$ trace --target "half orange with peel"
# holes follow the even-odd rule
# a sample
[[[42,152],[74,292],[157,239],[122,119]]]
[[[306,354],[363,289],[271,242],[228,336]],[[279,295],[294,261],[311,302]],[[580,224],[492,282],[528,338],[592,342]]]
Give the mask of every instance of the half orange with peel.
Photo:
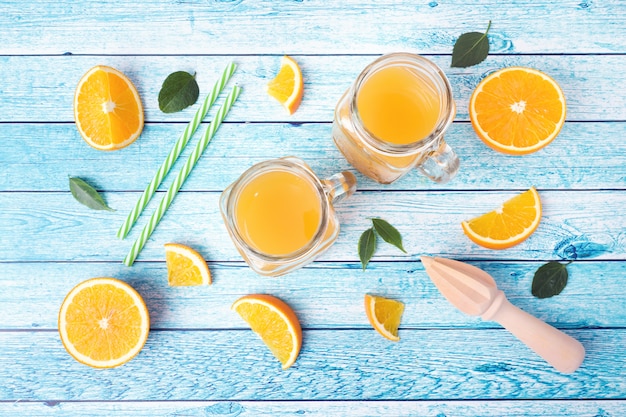
[[[276,77],[267,84],[267,93],[274,98],[279,101],[290,115],[296,111],[301,102],[303,94],[303,79],[301,70],[297,62],[286,54],[281,60],[281,67]]]
[[[552,142],[564,125],[566,114],[566,104],[564,94],[556,81],[544,73],[535,69],[520,67],[510,67],[494,72],[481,81],[472,94],[469,105],[469,114],[472,125],[477,134],[484,143],[495,150],[506,154],[521,155],[535,152]]]
[[[369,322],[378,333],[385,338],[392,341],[399,341],[398,330],[404,310],[404,304],[399,301],[383,297],[366,294],[364,298],[365,311]]]
[[[275,357],[281,362],[283,371],[294,364],[299,354],[302,342],[302,332],[299,320],[291,308],[283,301],[273,296],[264,294],[252,294],[240,298],[232,305],[231,309],[237,312],[248,324],[251,328],[263,341]]]
[[[542,214],[542,207],[539,195],[535,188],[531,187],[530,189],[504,202],[499,208],[468,221],[462,221],[463,232],[476,244],[491,249],[505,249],[518,244],[527,239],[536,229],[540,222]]]
[[[102,277],[87,280],[75,286],[66,296],[59,311],[58,325],[61,340],[68,353],[79,362],[97,368],[111,368],[122,365],[136,356],[143,347],[148,337],[150,322],[147,308],[142,298],[128,283],[112,278]]]
[[[99,65],[92,68],[81,78],[76,89],[74,99],[74,114],[76,126],[83,139],[91,146],[100,150],[116,150],[126,147],[136,140],[142,131],[144,124],[143,107],[137,89],[126,75],[116,69],[106,66]]]

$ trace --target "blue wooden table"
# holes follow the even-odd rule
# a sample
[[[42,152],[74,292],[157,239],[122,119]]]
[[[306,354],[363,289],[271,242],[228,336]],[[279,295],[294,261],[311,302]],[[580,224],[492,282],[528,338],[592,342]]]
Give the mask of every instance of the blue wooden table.
[[[525,1],[185,1],[4,1],[0,3],[0,401],[1,416],[136,416],[277,415],[500,416],[525,415],[626,416],[626,4],[623,0]],[[426,55],[443,68],[450,80],[459,112],[446,138],[461,157],[459,176],[445,186],[431,183],[416,171],[391,185],[380,185],[358,174],[358,193],[337,207],[342,227],[337,243],[312,265],[280,278],[262,278],[248,269],[229,239],[218,210],[219,193],[246,168],[259,161],[291,154],[305,159],[321,177],[350,168],[329,136],[335,103],[365,65],[385,52],[406,51]],[[166,115],[158,109],[157,94],[166,75],[179,70],[196,72],[202,98],[229,61],[239,64],[233,80],[244,92],[132,268],[121,262],[141,228],[135,227],[127,240],[119,241],[114,234],[197,108]],[[507,157],[486,147],[474,133],[468,118],[468,100],[477,83],[491,71],[513,65],[529,66],[547,72],[564,88],[568,106],[567,121],[559,137],[545,149],[524,157]],[[122,367],[99,371],[75,362],[64,350],[57,332],[57,314],[63,298],[75,284],[96,276],[114,276],[131,284],[146,299],[152,322],[147,344],[137,357]],[[569,375],[557,373],[500,326],[458,313],[435,289],[419,261],[419,255],[439,255],[469,262],[490,272],[513,303],[580,340],[588,353],[580,369]],[[110,153],[93,150],[81,139],[73,122],[73,91],[82,74],[96,64],[110,65],[126,73],[138,88],[145,107],[146,126],[140,138],[128,148]],[[249,293],[270,293],[294,307],[303,327],[303,348],[295,365],[286,372],[230,306],[232,301]],[[540,227],[526,242],[507,250],[493,251],[476,246],[463,235],[460,222],[490,210],[533,185],[538,189],[545,209]],[[208,261],[215,281],[211,287],[172,288],[167,285],[163,243],[179,242],[197,248]],[[290,117],[263,89],[276,73],[283,53],[299,61],[305,78],[305,94],[299,110]],[[397,344],[386,341],[369,326],[362,306],[365,292],[402,300],[406,304]],[[375,215],[387,219],[402,232],[408,255],[382,244],[364,273],[356,251],[358,238]],[[452,46],[460,33],[484,30],[491,19],[491,54],[482,64],[464,69],[450,68]],[[549,260],[571,260],[569,284],[560,295],[540,301],[529,292],[535,269]],[[92,211],[76,202],[68,190],[68,176],[78,176],[95,185],[115,212]],[[171,182],[170,175],[145,213],[150,214]]]

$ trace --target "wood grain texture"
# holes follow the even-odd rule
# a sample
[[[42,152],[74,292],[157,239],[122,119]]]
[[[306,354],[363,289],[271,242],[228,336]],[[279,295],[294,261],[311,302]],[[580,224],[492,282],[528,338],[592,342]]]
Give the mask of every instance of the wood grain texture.
[[[100,1],[0,0],[0,137],[4,139],[0,163],[0,416],[265,416],[486,416],[574,416],[613,417],[626,415],[626,216],[626,83],[622,74],[626,64],[626,4],[622,0],[502,1],[296,1],[192,0]],[[364,67],[383,52],[407,51],[426,55],[443,69],[452,85],[458,115],[445,138],[462,159],[458,177],[446,185],[433,184],[416,171],[392,185],[380,185],[359,175],[358,193],[336,207],[343,228],[335,245],[311,265],[279,279],[258,277],[242,261],[226,233],[218,208],[219,193],[253,163],[286,155],[302,156],[322,178],[350,168],[329,137],[335,103]],[[158,110],[157,94],[165,77],[175,70],[196,71],[202,99],[225,65],[233,60],[239,67],[232,81],[243,88],[242,95],[134,266],[128,269],[121,261],[173,177],[167,179],[127,240],[115,239],[115,232],[197,108],[166,115]],[[556,142],[539,152],[520,158],[497,154],[479,141],[468,120],[468,100],[479,81],[493,70],[515,65],[537,68],[554,77],[566,93],[567,121]],[[130,363],[113,370],[94,370],[74,361],[63,349],[56,330],[58,309],[66,293],[77,283],[95,276],[114,276],[131,284],[146,299],[153,325],[146,347]],[[444,299],[425,274],[418,256],[426,254],[465,260],[491,273],[512,303],[579,339],[588,352],[582,367],[572,375],[560,375],[497,324],[461,314]],[[79,78],[95,64],[111,65],[126,73],[140,90],[147,122],[140,140],[121,151],[108,153],[92,150],[81,140],[73,123],[72,97]],[[229,306],[241,295],[270,292],[292,305],[304,328],[304,345],[296,365],[286,372]],[[545,208],[541,224],[529,240],[507,251],[490,251],[474,245],[462,233],[459,222],[492,209],[533,184],[538,188]],[[209,261],[215,284],[202,288],[168,288],[163,244],[171,241],[191,245]],[[290,117],[263,89],[277,72],[282,54],[292,54],[302,67],[306,86],[301,107]],[[369,326],[361,303],[366,292],[404,301],[399,343],[385,341]],[[365,273],[361,271],[355,245],[373,215],[387,219],[401,231],[408,254],[382,243]],[[462,32],[484,30],[491,19],[490,55],[483,63],[466,69],[450,68],[452,45]],[[529,292],[534,271],[545,261],[571,259],[569,282],[562,294],[543,301]],[[99,189],[115,213],[89,211],[70,197],[68,175],[83,177]]]
[[[179,288],[167,286],[167,272],[164,262],[145,263],[136,268],[128,268],[120,263],[46,263],[39,262],[25,264],[17,263],[1,264],[0,287],[0,329],[53,330],[57,328],[57,314],[65,295],[78,283],[91,277],[110,276],[127,281],[140,293],[148,305],[152,329],[243,329],[248,327],[230,307],[235,300],[246,294],[265,293],[279,297],[293,307],[304,329],[370,329],[363,307],[363,295],[369,293],[401,300],[405,304],[400,333],[414,329],[475,329],[500,328],[498,324],[462,314],[446,301],[429,279],[420,262],[372,262],[364,273],[358,263],[329,263],[317,262],[301,270],[278,279],[264,278],[253,273],[243,262],[231,263],[208,262],[215,283],[208,287]],[[570,277],[566,288],[559,296],[541,300],[532,296],[530,290],[534,273],[541,262],[495,262],[471,262],[490,273],[513,304],[559,328],[626,328],[626,313],[623,307],[626,291],[623,281],[626,271],[626,262],[576,262],[568,266]],[[598,294],[603,294],[601,303],[597,302]]]
[[[381,185],[355,171],[343,157],[332,141],[330,123],[289,124],[285,123],[252,124],[224,123],[183,186],[183,191],[222,191],[247,168],[260,161],[292,155],[302,158],[322,177],[344,170],[357,173],[359,191],[426,190],[497,190],[528,187],[531,183],[538,188],[555,190],[626,189],[626,167],[623,156],[626,152],[626,123],[566,123],[558,137],[551,145],[536,153],[520,157],[509,156],[491,150],[477,137],[469,123],[454,123],[445,138],[459,155],[461,166],[457,176],[447,184],[436,184],[416,170],[390,185]],[[141,137],[135,144],[116,152],[102,152],[91,148],[82,140],[73,124],[8,124],[0,124],[0,137],[10,138],[12,146],[4,148],[0,156],[3,174],[0,178],[0,192],[29,191],[68,191],[68,175],[84,178],[102,191],[143,191],[184,129],[183,125],[175,123],[147,124]],[[160,189],[166,189],[207,127],[203,124]],[[129,207],[135,195],[127,195]],[[595,145],[602,138],[603,146]],[[134,174],[128,175],[128,169],[132,169]]]
[[[265,85],[279,72],[280,56],[125,56],[0,56],[0,77],[4,82],[0,91],[0,105],[10,111],[0,113],[0,122],[73,122],[73,92],[82,75],[95,65],[104,64],[112,66],[125,73],[136,86],[144,104],[146,122],[189,122],[197,107],[191,107],[179,113],[165,114],[158,109],[158,93],[164,80],[171,72],[182,70],[196,73],[201,99],[205,96],[225,66],[232,61],[238,64],[238,68],[230,83],[242,86],[242,95],[225,120],[233,122],[332,122],[334,108],[341,95],[349,88],[363,68],[379,56],[372,51],[366,56],[294,55],[303,70],[304,92],[302,102],[296,113],[289,117],[283,108],[265,92]],[[437,55],[428,57],[439,65],[449,78],[457,108],[456,121],[468,121],[468,104],[471,94],[481,79],[491,72],[509,66],[526,66],[539,69],[553,77],[563,88],[568,108],[567,121],[626,121],[626,81],[614,78],[626,65],[626,55],[524,55],[490,56],[479,65],[464,69],[450,67],[450,55]],[[415,48],[409,52],[421,53]]]
[[[448,53],[457,37],[464,32],[485,30],[489,18],[494,22],[491,32],[492,50],[503,53],[551,53],[556,52],[585,53],[625,52],[619,35],[623,33],[626,9],[620,0],[596,2],[583,0],[524,2],[512,7],[506,3],[490,0],[474,4],[463,0],[411,2],[379,1],[374,0],[331,3],[322,0],[301,2],[247,1],[211,1],[207,2],[149,1],[133,4],[118,0],[111,2],[93,0],[80,3],[48,0],[30,2],[25,6],[21,1],[5,1],[0,19],[0,26],[13,30],[0,32],[0,54],[61,54],[65,53],[150,54],[259,54],[294,53],[367,54],[415,48],[423,53]]]
[[[510,260],[585,259],[626,260],[626,214],[623,210],[626,200],[626,191],[540,191],[543,207],[543,216],[540,226],[529,239],[507,250],[495,251],[474,245],[462,232],[460,222],[498,208],[506,200],[521,192],[512,190],[488,192],[359,192],[337,206],[337,214],[342,226],[338,239],[318,260],[358,262],[356,244],[361,233],[371,225],[370,217],[382,217],[389,221],[402,233],[406,255],[390,245],[379,245],[373,261],[392,260],[403,261],[418,260],[420,255],[437,255],[460,259]],[[123,242],[115,238],[115,232],[138,197],[138,193],[104,193],[105,200],[116,212],[93,211],[75,202],[69,191],[64,193],[0,193],[0,246],[4,248],[0,255],[0,262],[47,261],[104,261],[121,262],[148,218],[143,217]],[[218,208],[219,192],[194,193],[180,192],[139,257],[139,261],[163,261],[163,244],[170,242],[186,243],[197,248],[209,259],[219,262],[242,260],[227,233]],[[146,213],[151,213],[164,194],[160,192],[147,207]],[[520,187],[527,189],[533,184],[527,183]]]
[[[626,388],[626,331],[616,329],[567,331],[585,346],[587,353],[581,368],[573,374],[559,374],[504,330],[405,330],[399,343],[391,343],[372,330],[311,330],[303,332],[303,346],[295,366],[283,372],[279,363],[255,334],[248,330],[201,331],[152,331],[141,353],[123,367],[97,371],[75,361],[64,350],[56,332],[0,332],[0,366],[3,383],[0,387],[0,396],[4,401],[89,400],[107,399],[112,400],[276,400],[287,398],[294,400],[395,400],[418,399],[448,400],[475,399],[575,399],[579,398],[622,399]]]
[[[83,402],[77,403],[56,401],[17,403],[0,403],[0,413],[5,416],[38,417],[68,416],[97,417],[104,415],[123,415],[129,417],[203,417],[214,416],[241,417],[274,416],[278,417],[300,415],[307,417],[320,417],[353,415],[362,417],[387,415],[397,417],[409,417],[416,416],[441,417],[452,416],[475,417],[496,416],[519,417],[531,415],[546,417],[601,417],[620,416],[626,414],[626,401],[614,400],[586,401],[553,400],[535,401],[433,401],[405,400],[400,402],[386,401],[334,401],[330,402],[308,401],[229,401],[215,402],[199,401],[167,402],[163,401],[147,402]]]

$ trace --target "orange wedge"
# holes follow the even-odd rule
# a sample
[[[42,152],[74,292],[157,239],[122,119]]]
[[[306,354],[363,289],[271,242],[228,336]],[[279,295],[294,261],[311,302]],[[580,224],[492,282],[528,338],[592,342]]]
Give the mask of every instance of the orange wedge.
[[[298,319],[292,309],[281,300],[271,295],[259,294],[252,294],[239,299],[230,307],[239,314],[250,326],[253,331],[259,335],[275,357],[281,362],[283,370],[288,369],[296,360],[299,354],[302,342],[302,330]]]
[[[469,107],[469,113],[472,125],[478,136],[490,147],[505,154],[522,155],[537,151],[552,142],[559,133],[564,124],[566,115],[566,104],[563,92],[554,79],[537,70],[520,67],[510,67],[495,72],[481,81],[471,96]]]
[[[80,80],[76,89],[74,99],[74,115],[77,128],[84,140],[93,147],[100,150],[115,150],[123,148],[135,141],[142,131],[144,123],[143,107],[137,90],[133,84],[122,72],[107,66],[97,66],[90,69]]]
[[[397,334],[404,308],[404,304],[398,301],[382,297],[366,294],[364,298],[365,309],[367,317],[370,323],[377,332],[385,338],[392,341],[399,341],[400,339]]]
[[[290,115],[294,113],[300,105],[303,93],[303,80],[301,70],[297,62],[288,56],[283,56],[281,60],[281,67],[279,72],[274,79],[267,84],[267,90],[268,94],[280,102]]]
[[[513,246],[527,239],[536,229],[540,222],[542,214],[542,207],[539,195],[533,186],[528,190],[503,203],[500,208],[468,221],[462,222],[463,231],[472,241],[481,246],[492,249],[505,249]]]
[[[191,248],[184,245],[173,243],[165,243],[166,261],[168,272],[168,284],[171,286],[186,286],[209,285],[212,283],[211,275],[205,259],[198,252]]]
[[[124,364],[137,355],[146,342],[149,331],[149,314],[143,299],[132,287],[122,281],[112,278],[94,278],[80,283],[70,291],[64,300],[60,309],[58,323],[60,338],[66,350],[73,358],[82,363],[97,368],[111,368]]]

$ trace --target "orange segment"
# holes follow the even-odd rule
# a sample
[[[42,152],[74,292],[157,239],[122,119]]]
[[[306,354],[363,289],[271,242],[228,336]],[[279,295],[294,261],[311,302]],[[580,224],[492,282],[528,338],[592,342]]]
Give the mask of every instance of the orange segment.
[[[515,155],[529,154],[546,146],[557,136],[564,124],[566,115],[566,105],[565,98],[561,89],[554,79],[543,73],[534,69],[519,67],[511,67],[497,71],[481,81],[471,96],[469,108],[470,119],[477,134],[488,146],[503,153]]]
[[[147,308],[141,296],[128,284],[113,278],[95,278],[80,283],[69,292],[60,308],[58,325],[61,340],[68,353],[79,362],[97,368],[111,368],[124,364],[137,355],[146,342],[149,331],[149,317]]]
[[[171,286],[187,286],[210,285],[212,281],[210,272],[206,262],[202,256],[198,252],[193,249],[183,245],[174,243],[165,243],[166,257],[166,261],[168,272],[168,284]]]
[[[281,300],[270,295],[260,294],[252,294],[239,299],[230,307],[239,314],[250,326],[253,331],[258,334],[273,354],[282,363],[282,369],[286,369],[292,366],[299,354],[302,342],[302,330],[298,319],[292,309]]]
[[[294,113],[299,106],[303,95],[303,80],[301,70],[297,62],[288,56],[283,56],[281,60],[281,69],[274,79],[269,82],[267,86],[267,90],[268,94],[280,102],[290,115]]]
[[[468,221],[462,222],[463,231],[472,241],[481,246],[492,249],[503,249],[511,247],[527,239],[537,228],[541,220],[542,210],[540,198],[535,188],[531,186],[529,190],[503,203],[500,208]]]
[[[395,341],[399,341],[400,339],[397,334],[404,308],[404,304],[398,301],[382,297],[366,294],[364,298],[365,309],[367,317],[370,323],[377,332],[388,340]]]
[[[77,128],[84,140],[93,147],[100,150],[113,150],[120,149],[134,142],[142,131],[144,123],[143,107],[138,93],[132,82],[121,72],[113,68],[105,66],[97,66],[92,68],[81,78],[76,89],[74,100],[74,115]]]

